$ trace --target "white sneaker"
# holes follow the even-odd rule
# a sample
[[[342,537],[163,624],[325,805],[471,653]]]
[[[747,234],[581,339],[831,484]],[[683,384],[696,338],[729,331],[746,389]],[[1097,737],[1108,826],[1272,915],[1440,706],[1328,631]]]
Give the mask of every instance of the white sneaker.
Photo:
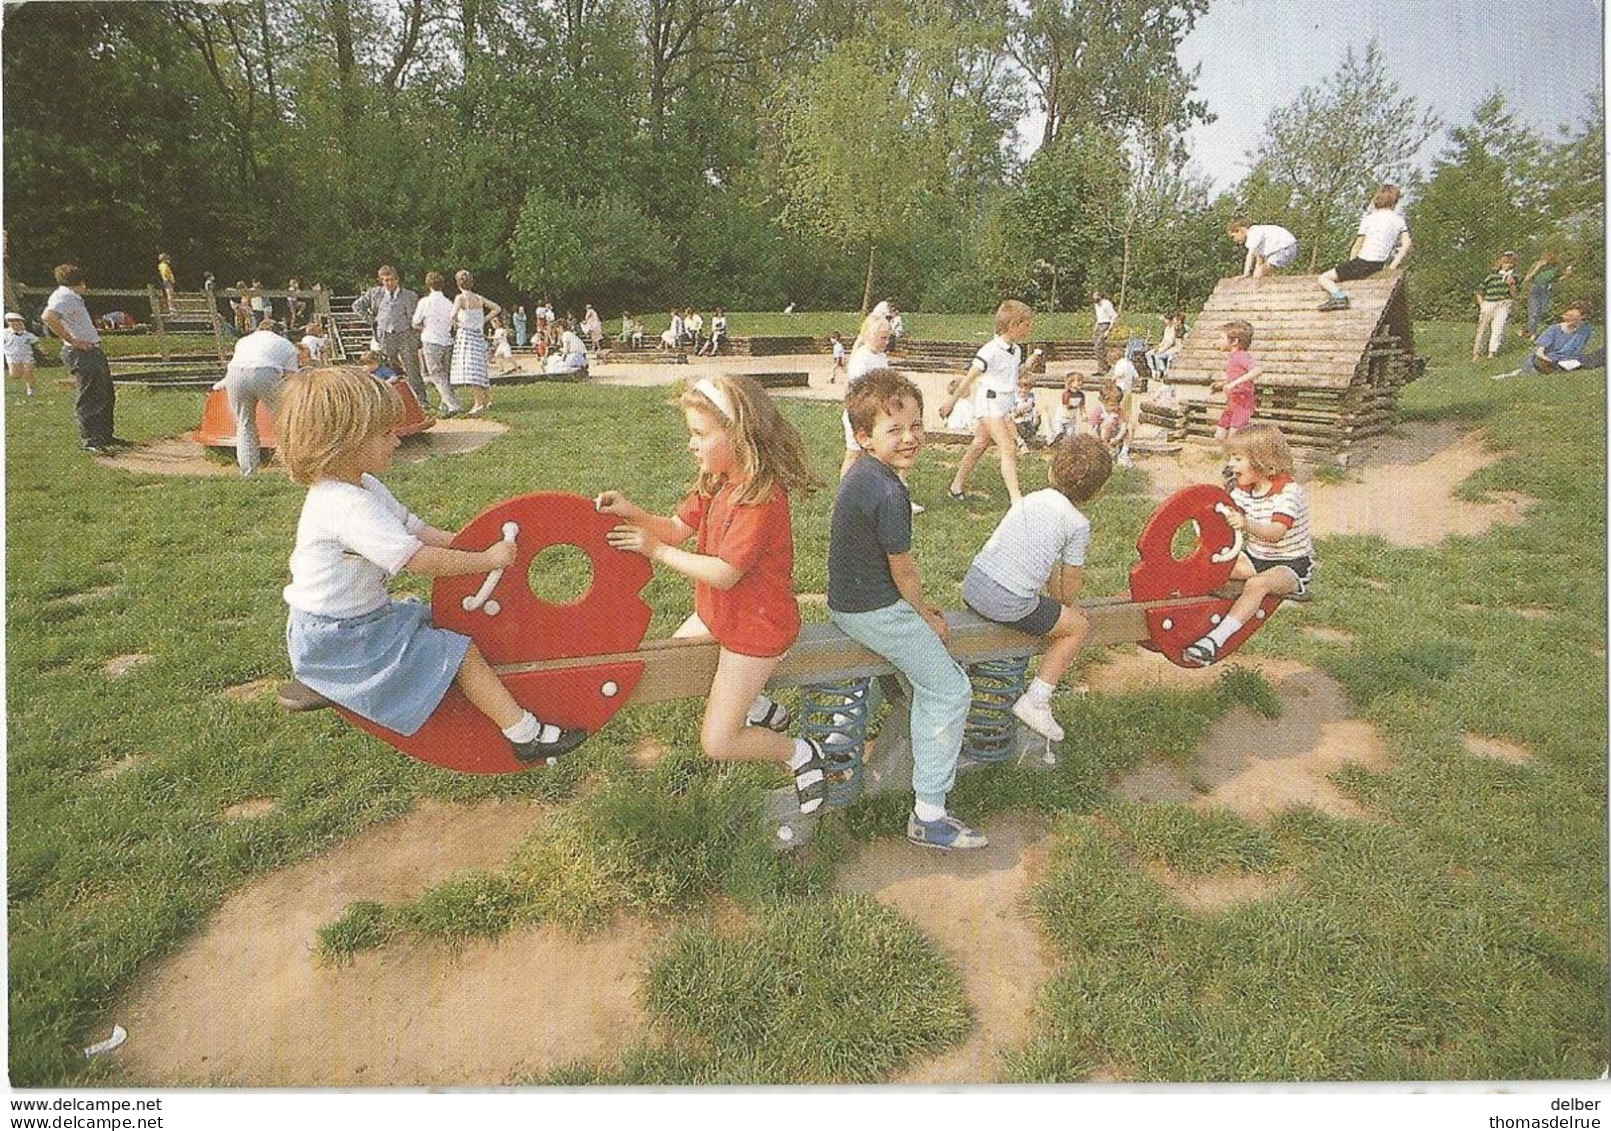
[[[1048,705],[1034,703],[1026,692],[1014,704],[1012,709],[1014,714],[1018,719],[1037,733],[1055,743],[1064,740],[1065,732],[1055,719]]]
[[[915,516],[924,513],[927,507],[915,502],[911,502],[911,513]]]

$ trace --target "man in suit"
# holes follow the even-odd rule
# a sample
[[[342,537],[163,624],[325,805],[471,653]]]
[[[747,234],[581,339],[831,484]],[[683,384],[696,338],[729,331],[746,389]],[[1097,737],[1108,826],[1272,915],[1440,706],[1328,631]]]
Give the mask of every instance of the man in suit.
[[[382,265],[377,272],[378,285],[369,289],[353,303],[353,312],[373,319],[375,340],[385,364],[404,375],[422,410],[426,409],[427,399],[419,362],[420,338],[413,324],[413,317],[420,300],[417,292],[401,287],[397,269],[390,265]]]

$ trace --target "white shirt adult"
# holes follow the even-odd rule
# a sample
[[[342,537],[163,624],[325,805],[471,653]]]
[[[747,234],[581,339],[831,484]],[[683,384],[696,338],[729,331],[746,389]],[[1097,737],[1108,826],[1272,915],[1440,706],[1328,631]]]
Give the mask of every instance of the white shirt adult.
[[[275,369],[283,373],[295,372],[300,365],[296,347],[291,341],[271,330],[257,330],[237,340],[229,365],[230,369]]]
[[[1025,495],[1021,504],[1011,509],[973,561],[974,566],[999,585],[1021,598],[1037,597],[1058,563],[1083,568],[1091,537],[1091,523],[1063,493],[1050,487]]]
[[[420,331],[421,343],[440,346],[453,346],[454,304],[439,290],[432,290],[417,303],[412,320],[413,326]]]
[[[97,348],[102,341],[82,296],[71,287],[59,286],[51,294],[44,309],[48,313],[53,313],[60,318],[62,327],[67,332],[64,340],[78,349],[87,350]]]
[[[1407,225],[1403,217],[1395,209],[1378,208],[1368,211],[1361,220],[1357,234],[1364,238],[1357,258],[1371,262],[1386,262],[1392,259],[1401,238],[1407,235]]]
[[[1116,383],[1122,394],[1129,395],[1138,377],[1138,372],[1130,358],[1126,356],[1120,358],[1113,362],[1107,375],[1111,379]]]
[[[1093,314],[1094,322],[1099,325],[1104,324],[1110,325],[1117,321],[1117,314],[1116,309],[1111,301],[1105,297],[1093,305]]]
[[[292,582],[283,589],[283,598],[291,608],[325,617],[344,619],[363,615],[383,607],[389,599],[385,586],[424,545],[414,534],[426,524],[402,505],[378,479],[365,473],[359,485],[329,479],[317,481],[309,488],[298,524],[296,541],[291,557]]]

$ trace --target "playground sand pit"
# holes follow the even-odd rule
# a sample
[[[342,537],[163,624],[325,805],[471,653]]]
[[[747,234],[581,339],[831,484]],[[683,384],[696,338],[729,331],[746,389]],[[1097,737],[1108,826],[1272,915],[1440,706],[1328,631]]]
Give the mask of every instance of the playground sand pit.
[[[1478,535],[1497,525],[1520,525],[1534,500],[1515,492],[1490,492],[1489,501],[1473,502],[1456,498],[1455,489],[1472,474],[1501,460],[1503,453],[1487,450],[1481,432],[1464,431],[1452,423],[1401,425],[1394,434],[1361,446],[1367,453],[1358,465],[1350,468],[1347,481],[1333,484],[1307,480],[1313,529],[1317,536],[1374,535],[1401,547],[1428,547],[1452,535]],[[1145,457],[1139,463],[1152,477],[1154,496],[1161,500],[1190,483],[1217,482],[1224,460],[1210,444],[1187,444],[1177,456]]]
[[[1048,836],[1044,820],[1025,814],[1000,814],[981,822],[991,844],[980,852],[946,855],[912,849],[902,838],[886,837],[868,845],[839,871],[840,889],[870,894],[915,924],[958,971],[976,1018],[975,1030],[963,1045],[936,1058],[913,1065],[890,1083],[906,1085],[988,1083],[1001,1079],[1001,1053],[1025,1043],[1035,1034],[1034,1011],[1041,988],[1053,971],[1037,923],[1028,906],[1028,894],[1044,870]]]
[[[323,965],[314,958],[315,933],[356,900],[395,901],[409,897],[463,869],[498,868],[547,811],[532,804],[491,802],[468,806],[423,801],[415,811],[302,863],[268,874],[229,898],[198,937],[154,968],[117,1013],[130,1037],[116,1057],[132,1082],[154,1086],[414,1086],[512,1083],[576,1060],[612,1060],[642,1028],[633,993],[654,932],[626,921],[586,940],[549,927],[519,928],[493,941],[473,941],[456,949],[440,943],[410,944],[361,953],[348,965]]]
[[[210,450],[185,435],[162,438],[112,455],[98,458],[98,462],[133,473],[190,476],[240,476],[231,451]],[[393,457],[396,463],[417,463],[440,456],[463,454],[477,450],[508,430],[508,426],[493,420],[456,418],[437,421],[431,429],[405,439]],[[272,458],[263,466],[262,471],[283,474],[283,470]]]
[[[1296,662],[1259,658],[1242,661],[1259,669],[1284,708],[1280,717],[1272,720],[1239,705],[1215,723],[1187,767],[1152,759],[1119,777],[1115,785],[1120,795],[1134,802],[1189,804],[1200,809],[1225,808],[1252,820],[1262,820],[1288,808],[1304,805],[1344,818],[1363,818],[1369,815],[1332,783],[1330,777],[1349,763],[1375,770],[1386,768],[1389,760],[1386,744],[1369,723],[1353,717],[1342,687],[1323,673]],[[1214,669],[1187,671],[1151,655],[1121,657],[1087,673],[1093,693],[1161,686],[1200,686],[1219,677]]]

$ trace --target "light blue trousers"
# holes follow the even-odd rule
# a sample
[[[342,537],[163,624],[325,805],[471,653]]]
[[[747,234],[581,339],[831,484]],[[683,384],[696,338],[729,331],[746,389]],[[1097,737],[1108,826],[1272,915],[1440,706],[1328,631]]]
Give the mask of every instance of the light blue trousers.
[[[913,691],[910,728],[914,764],[912,785],[918,801],[942,807],[955,779],[955,771],[972,696],[971,681],[932,628],[907,601],[900,600],[889,606],[869,612],[847,613],[830,610],[831,619],[848,636],[889,660],[909,682]]]

